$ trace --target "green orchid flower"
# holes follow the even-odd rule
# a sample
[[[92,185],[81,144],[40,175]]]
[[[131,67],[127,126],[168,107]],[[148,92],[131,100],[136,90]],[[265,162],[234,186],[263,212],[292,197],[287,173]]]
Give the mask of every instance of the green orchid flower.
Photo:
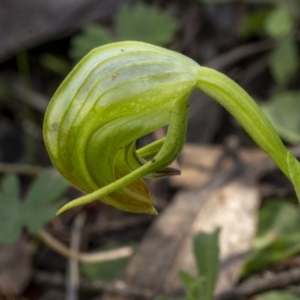
[[[44,122],[44,137],[46,146],[53,163],[62,175],[86,195],[70,202],[61,208],[58,213],[96,200],[100,200],[115,207],[130,212],[156,214],[155,203],[143,179],[178,174],[177,170],[167,167],[178,156],[184,144],[186,130],[189,95],[194,88],[198,88],[224,106],[238,121],[261,148],[268,154],[287,177],[294,183],[296,190],[300,190],[300,169],[298,161],[288,152],[272,126],[253,100],[246,92],[233,81],[224,75],[212,69],[202,67],[192,60],[179,53],[148,44],[133,41],[113,43],[94,49],[79,62],[59,87],[48,106]],[[168,124],[168,130],[164,138],[137,150],[136,141],[143,136]]]

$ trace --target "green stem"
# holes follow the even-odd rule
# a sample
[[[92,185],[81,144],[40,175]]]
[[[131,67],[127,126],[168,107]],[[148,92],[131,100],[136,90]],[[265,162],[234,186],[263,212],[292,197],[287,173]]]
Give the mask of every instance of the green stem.
[[[209,68],[201,67],[199,69],[197,86],[206,94],[210,96],[218,102],[231,113],[244,128],[252,138],[273,160],[276,164],[289,179],[291,179],[290,172],[287,163],[287,158],[288,152],[272,125],[254,101],[241,87],[228,77],[219,72]]]

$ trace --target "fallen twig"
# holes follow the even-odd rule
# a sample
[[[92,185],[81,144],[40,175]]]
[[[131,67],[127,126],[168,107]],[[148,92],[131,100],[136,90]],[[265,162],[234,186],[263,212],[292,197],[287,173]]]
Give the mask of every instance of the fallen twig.
[[[135,297],[142,300],[152,299],[157,295],[153,291],[146,289],[132,287],[128,286],[122,282],[118,281],[114,283],[110,283],[99,281],[93,281],[81,280],[80,284],[80,288],[82,291],[95,292],[101,292],[105,291],[128,296]],[[34,276],[34,280],[37,284],[50,286],[55,287],[64,287],[64,276],[60,274],[56,273],[39,272]]]
[[[77,300],[78,298],[78,293],[80,281],[79,276],[79,271],[78,260],[74,258],[70,258],[69,263],[68,270],[66,294],[66,299],[69,300]],[[74,222],[72,230],[71,239],[71,249],[73,252],[77,252],[80,250],[81,238],[82,229],[84,225],[85,219],[85,215],[86,214],[82,213],[77,215]]]
[[[108,261],[114,260],[130,256],[133,254],[133,248],[128,246],[113,250],[109,250],[96,253],[84,253],[73,251],[71,250],[56,239],[43,229],[41,229],[37,234],[40,239],[47,245],[52,249],[57,252],[61,255],[67,258],[73,258],[81,262],[86,263],[90,263]]]
[[[23,164],[5,163],[1,163],[0,161],[0,173],[16,173],[24,175],[30,175],[35,176],[39,174],[43,169],[43,167],[35,165]]]
[[[225,68],[226,67],[246,58],[253,55],[269,50],[274,44],[275,43],[271,40],[262,40],[264,41],[255,42],[244,45],[234,48],[234,49],[223,54],[218,56],[212,60],[205,64],[205,66],[216,69],[220,70]]]
[[[238,286],[230,291],[224,293],[218,296],[216,300],[238,300],[253,296],[260,293],[274,289],[279,289],[284,288],[290,285],[295,283],[299,283],[300,279],[300,268],[296,268],[288,271],[281,272],[277,273],[271,273],[273,274],[268,273],[267,276],[261,277],[256,277],[255,279],[246,282]]]

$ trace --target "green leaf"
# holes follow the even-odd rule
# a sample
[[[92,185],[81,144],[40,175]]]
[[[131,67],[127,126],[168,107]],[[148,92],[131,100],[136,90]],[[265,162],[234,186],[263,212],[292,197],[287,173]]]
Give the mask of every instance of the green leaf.
[[[254,298],[257,300],[299,300],[299,296],[296,296],[296,295],[289,292],[283,291],[272,291],[260,295]]]
[[[300,143],[300,117],[299,113],[300,109],[300,91],[282,91],[273,95],[266,104],[261,105],[262,110],[263,110],[280,136],[286,141],[293,144],[297,144]]]
[[[164,45],[170,42],[174,35],[178,27],[177,22],[172,17],[165,13],[159,10],[155,6],[151,6],[140,3],[134,6],[122,6],[119,12],[116,17],[116,31],[118,40],[135,40],[140,41],[147,42],[158,45]]]
[[[71,43],[70,56],[76,61],[80,59],[84,56],[94,48],[103,45],[112,41],[112,39],[105,29],[102,26],[94,24],[91,24],[83,29],[82,33],[77,35],[71,39]]]
[[[23,206],[22,211],[22,221],[23,223],[31,233],[35,233],[47,223],[55,217],[55,213],[58,208],[67,200],[63,199],[59,199],[61,196],[67,189],[69,185],[65,179],[58,175],[54,176],[52,170],[46,170],[41,172],[32,184],[25,197]]]
[[[204,290],[199,292],[203,295],[201,299],[205,300],[209,300],[213,299],[213,294],[218,275],[219,267],[219,249],[218,245],[219,233],[219,228],[213,233],[209,234],[203,233],[199,233],[194,237],[193,242],[194,253],[196,261],[198,272],[200,276],[205,278]]]
[[[263,26],[264,23],[270,12],[270,10],[268,9],[260,9],[246,17],[239,28],[239,32],[242,37],[248,38],[254,35],[254,34],[262,32]]]
[[[202,295],[203,293],[206,280],[203,276],[197,277],[194,276],[188,273],[183,271],[178,271],[178,275],[184,286],[187,293],[187,299],[196,300],[198,299],[202,299]]]
[[[84,278],[88,279],[89,280],[99,280],[109,282],[115,280],[122,270],[123,270],[130,258],[126,257],[127,258],[123,258],[111,261],[89,264],[91,263],[82,263],[81,266],[81,272]],[[120,247],[121,245],[112,244],[110,245],[106,245],[97,250],[97,252],[103,251],[110,250]],[[121,246],[125,246],[124,244]]]
[[[30,187],[24,200],[25,201],[20,201],[19,181],[16,175],[8,175],[3,178],[0,184],[0,244],[8,244],[16,242],[19,238],[21,234],[23,226],[26,226],[30,233],[34,233],[37,231],[49,221],[55,217],[55,211],[66,201],[59,199],[69,185],[63,177],[56,175],[54,179],[52,175],[54,173],[49,170],[46,170],[41,172]]]
[[[178,27],[176,20],[171,17],[166,13],[160,11],[155,7],[139,3],[134,6],[122,6],[116,17],[116,35],[115,40],[138,40],[159,45],[164,45],[170,42],[174,34]],[[107,31],[103,26],[93,24],[84,28],[81,34],[75,36],[71,41],[71,45],[70,56],[75,60],[79,60],[90,51],[94,48],[112,42],[113,38],[109,35]]]
[[[284,85],[288,82],[298,69],[299,62],[297,46],[296,42],[292,36],[288,36],[279,42],[276,46],[272,51],[269,57],[269,63],[271,71],[275,79],[279,85]]]
[[[45,54],[40,55],[39,57],[39,61],[43,67],[44,67],[59,75],[64,76],[65,76],[70,72],[71,68],[71,67],[67,61],[62,57],[56,55],[44,53]]]
[[[268,16],[265,22],[265,30],[268,35],[273,38],[278,39],[284,37],[289,34],[292,30],[294,26],[293,16],[291,14],[287,5],[278,5]]]
[[[21,204],[19,201],[19,185],[17,177],[14,175],[7,175],[1,180],[0,187],[0,244],[10,244],[16,242],[19,238],[21,234],[22,227],[20,215],[21,211],[20,210]]]
[[[263,206],[259,214],[259,218],[258,231],[254,243],[254,248],[252,253],[248,258],[242,272],[243,276],[244,275],[261,270],[270,265],[281,261],[299,252],[300,248],[299,239],[300,241],[300,212],[299,207],[284,200],[283,198],[279,200],[270,200],[267,204]]]

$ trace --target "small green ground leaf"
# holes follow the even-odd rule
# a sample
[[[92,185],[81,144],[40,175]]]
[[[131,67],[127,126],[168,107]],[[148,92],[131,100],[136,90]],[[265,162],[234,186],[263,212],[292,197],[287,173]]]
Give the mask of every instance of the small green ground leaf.
[[[119,12],[116,17],[116,24],[117,40],[134,40],[146,42],[151,43],[157,45],[164,45],[170,42],[174,34],[178,27],[177,21],[170,16],[166,13],[160,11],[155,7],[140,3],[134,6],[123,6]]]
[[[66,200],[61,198],[62,194],[66,191],[69,185],[65,179],[57,175],[53,179],[53,173],[49,170],[45,170],[37,177],[30,187],[26,195],[22,209],[22,222],[27,228],[31,233],[35,233],[48,222],[54,218],[57,210]]]
[[[55,172],[46,169],[38,175],[38,176],[31,185],[26,195],[25,200],[26,205],[30,206],[34,206],[38,205],[40,206],[49,203],[58,199],[69,187],[69,183],[62,177]]]
[[[78,61],[90,51],[94,48],[112,42],[112,39],[108,33],[102,26],[96,24],[92,24],[84,28],[81,34],[75,36],[71,41],[71,46],[70,55],[74,60]]]
[[[296,91],[284,91],[274,95],[267,103],[261,106],[262,109],[267,116],[278,133],[284,140],[290,143],[295,144],[300,143],[300,118],[299,114],[300,108],[300,92]]]
[[[202,295],[205,289],[205,284],[206,280],[203,276],[197,277],[183,271],[179,271],[178,274],[179,277],[184,286],[187,293],[187,299],[195,300],[200,299],[202,299]]]
[[[258,231],[255,239],[253,252],[248,258],[242,272],[243,275],[259,271],[270,265],[281,261],[295,254],[300,251],[300,246],[299,242],[300,238],[300,211],[297,205],[284,201],[284,198],[277,201],[271,199],[267,204],[263,206],[260,212],[259,217]]]
[[[263,25],[270,12],[270,10],[266,9],[259,9],[259,10],[251,14],[245,18],[240,27],[239,30],[240,35],[246,38],[248,38],[254,35],[254,34],[261,33],[262,31]]]
[[[201,294],[204,296],[200,299],[208,300],[213,299],[213,294],[218,275],[219,269],[219,248],[218,244],[219,234],[219,230],[214,231],[216,232],[210,234],[202,233],[197,234],[194,238],[193,241],[194,254],[199,275],[205,278],[205,282],[203,294],[201,291]]]
[[[0,185],[0,239],[0,244],[10,244],[16,242],[19,238],[21,234],[22,227],[20,215],[20,210],[21,204],[19,200],[19,183],[17,177],[14,175],[8,175],[3,178]]]
[[[39,61],[42,66],[55,73],[61,76],[65,76],[70,72],[71,68],[70,64],[67,62],[65,58],[53,54],[45,53],[39,56]]]
[[[292,36],[288,36],[280,41],[270,54],[269,59],[269,63],[271,71],[275,79],[279,85],[284,85],[288,82],[298,69],[299,61],[298,54],[297,45],[295,41]]]
[[[278,39],[284,37],[289,34],[292,30],[294,25],[294,22],[291,14],[287,5],[278,5],[269,15],[265,23],[265,30],[268,35],[273,38]]]
[[[283,291],[272,291],[260,295],[255,298],[257,300],[299,300],[299,296],[296,296],[296,295],[289,292]]]
[[[164,45],[171,41],[174,34],[178,27],[177,21],[166,13],[160,11],[155,7],[139,3],[134,6],[122,6],[116,17],[116,36],[114,40],[136,40],[150,43],[158,45]],[[84,28],[81,34],[75,36],[71,41],[71,45],[70,56],[76,61],[80,59],[92,49],[111,42],[113,41],[113,39],[104,27],[96,24],[92,24]]]

